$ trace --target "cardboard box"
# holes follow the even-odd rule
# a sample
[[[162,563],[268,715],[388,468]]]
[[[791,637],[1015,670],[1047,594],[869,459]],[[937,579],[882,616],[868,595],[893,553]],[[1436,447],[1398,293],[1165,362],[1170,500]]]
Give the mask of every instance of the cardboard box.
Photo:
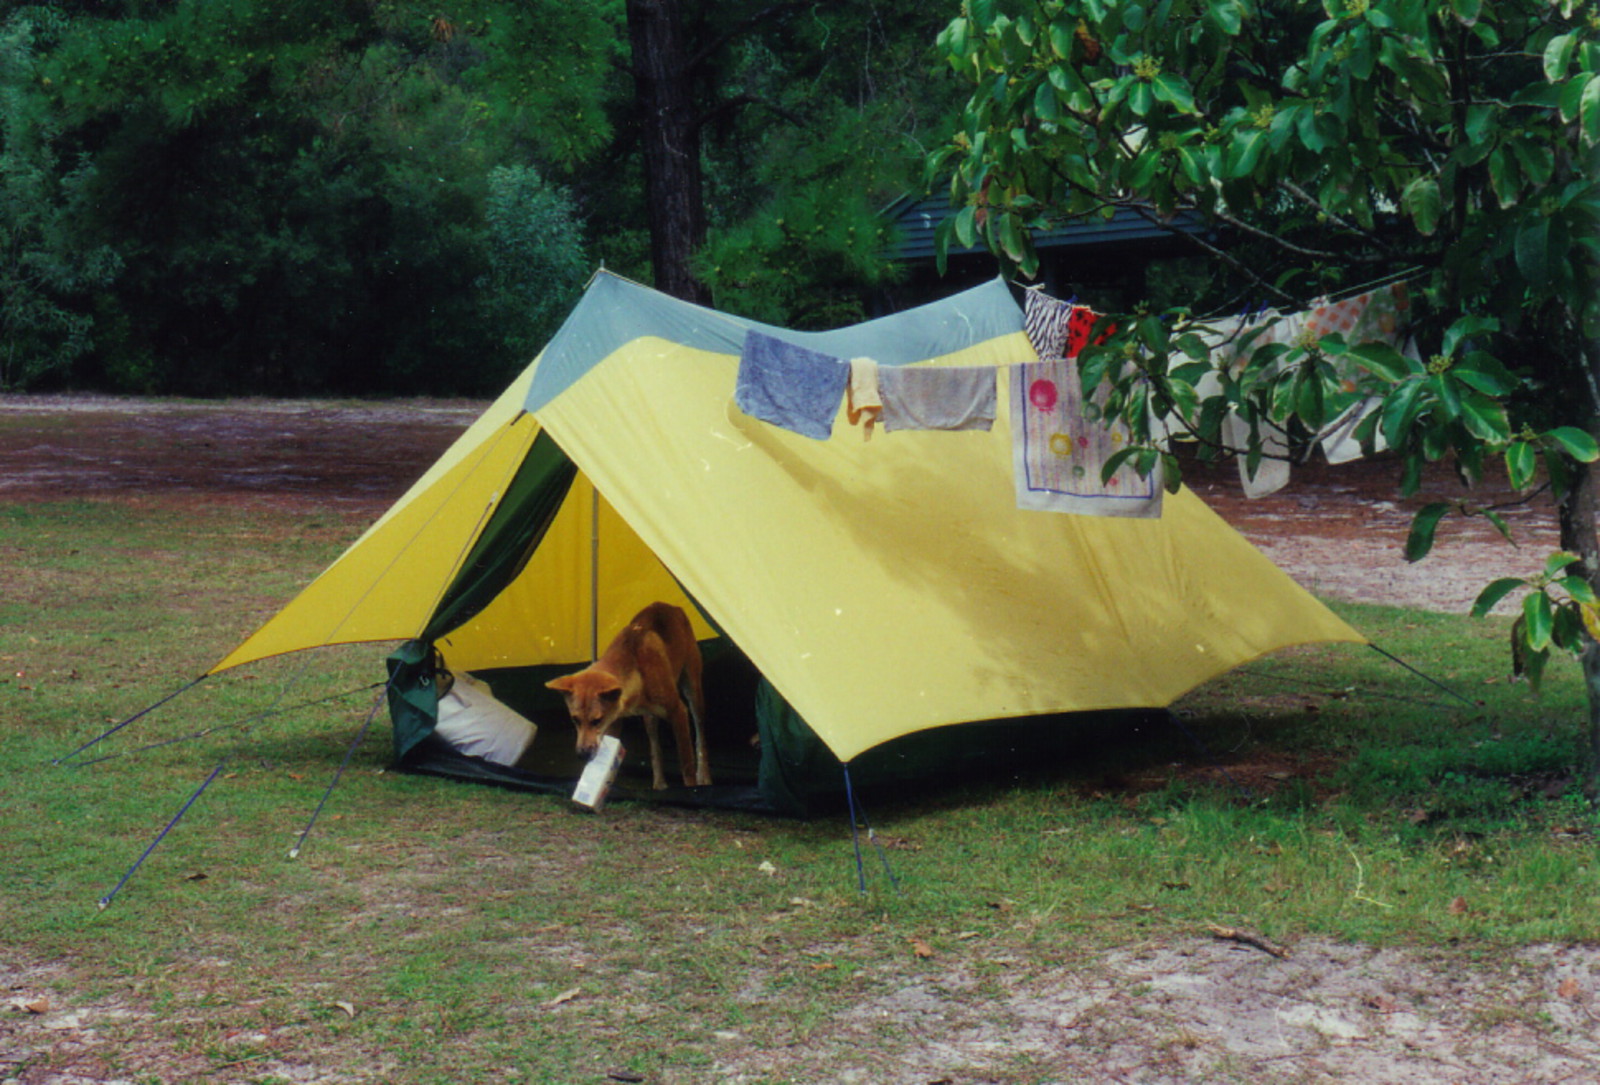
[[[572,795],[572,802],[593,811],[600,811],[620,768],[625,751],[620,742],[615,736],[608,735],[600,740],[598,749],[585,768]]]

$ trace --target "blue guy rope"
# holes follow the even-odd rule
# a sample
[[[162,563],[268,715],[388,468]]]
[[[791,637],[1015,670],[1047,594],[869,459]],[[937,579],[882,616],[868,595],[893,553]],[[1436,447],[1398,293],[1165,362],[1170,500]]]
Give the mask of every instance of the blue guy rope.
[[[867,892],[865,875],[859,838],[857,811],[848,765],[842,765],[843,775],[845,785],[856,868],[858,876],[858,890],[863,896]]]
[[[866,882],[857,826],[858,814],[861,822],[866,825],[868,838],[878,853],[886,874],[894,888],[899,891],[900,884],[890,865],[886,852],[879,842],[863,807],[859,805],[855,797],[848,765],[842,765],[851,825],[853,845],[858,876],[858,889],[864,895],[866,891]]]
[[[1369,641],[1368,645],[1376,652],[1471,708],[1480,708],[1479,704],[1456,690],[1429,675],[1397,656],[1374,643]]]
[[[59,765],[179,696],[204,680],[208,676],[203,674],[177,690],[120,722],[67,754],[52,760],[51,765]]]
[[[384,693],[374,700],[373,705],[357,735],[348,747],[344,756],[333,777],[318,803],[310,819],[298,836],[288,855],[289,860],[297,859],[302,847],[334,790],[340,781],[347,766],[368,732],[387,691],[388,684],[386,681]]]
[[[225,757],[204,781],[183,804],[176,814],[151,842],[140,856],[124,874],[112,890],[98,901],[98,908],[103,911],[110,905],[117,894],[162,841],[184,816],[199,797],[221,773],[227,762]]]
[[[219,724],[190,733],[150,743],[130,749],[75,762],[69,767],[82,768],[183,742],[201,738],[229,729],[249,726],[274,716],[309,707],[313,707],[382,686],[383,681],[323,698],[303,702],[281,709],[271,709],[228,723]]]

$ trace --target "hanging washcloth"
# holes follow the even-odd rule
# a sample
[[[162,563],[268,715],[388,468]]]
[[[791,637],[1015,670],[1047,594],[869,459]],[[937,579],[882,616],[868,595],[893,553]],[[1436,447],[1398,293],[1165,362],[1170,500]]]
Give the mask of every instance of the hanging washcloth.
[[[828,439],[849,378],[850,365],[845,361],[750,330],[746,335],[736,382],[736,404],[745,414],[819,440]]]
[[[1282,431],[1268,422],[1260,423],[1259,428],[1262,456],[1258,463],[1255,475],[1250,475],[1247,452],[1250,435],[1250,424],[1237,414],[1231,413],[1224,419],[1224,438],[1229,445],[1240,450],[1237,460],[1240,479],[1245,497],[1254,499],[1267,496],[1284,488],[1290,481],[1291,471],[1287,457],[1289,449]]]
[[[1039,359],[1064,357],[1068,327],[1073,307],[1067,303],[1046,295],[1042,289],[1029,289],[1025,291],[1024,315],[1024,329]]]
[[[1144,478],[1131,466],[1120,467],[1109,480],[1101,481],[1102,465],[1127,443],[1127,432],[1120,424],[1103,422],[1098,403],[1085,402],[1076,363],[1066,358],[1014,366],[1010,371],[1014,474],[1018,506],[1023,509],[1119,517],[1155,518],[1161,515],[1163,489],[1160,465]]]
[[[1102,344],[1116,331],[1116,325],[1108,321],[1100,314],[1085,306],[1073,306],[1067,320],[1064,357],[1074,359],[1086,346]]]
[[[988,430],[992,428],[997,404],[996,386],[997,372],[994,367],[879,366],[877,380],[882,402],[881,420],[885,431],[920,429],[953,430]]]
[[[849,361],[850,377],[847,389],[847,417],[850,424],[863,426],[863,440],[870,440],[874,426],[881,418],[883,406],[878,379],[878,364],[870,358],[856,358]]]

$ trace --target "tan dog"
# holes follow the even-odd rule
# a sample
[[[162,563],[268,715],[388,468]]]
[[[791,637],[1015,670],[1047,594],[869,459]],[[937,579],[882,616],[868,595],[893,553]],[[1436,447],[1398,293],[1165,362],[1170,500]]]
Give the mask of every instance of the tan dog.
[[[654,789],[666,788],[657,721],[664,718],[672,725],[685,787],[711,784],[703,724],[704,704],[701,682],[702,660],[690,623],[681,608],[660,601],[646,607],[620,632],[597,661],[585,670],[547,682],[547,687],[562,693],[577,731],[577,752],[592,757],[603,737],[617,728],[622,719],[632,716],[643,718],[650,746]],[[686,705],[680,683],[686,681],[689,701]]]

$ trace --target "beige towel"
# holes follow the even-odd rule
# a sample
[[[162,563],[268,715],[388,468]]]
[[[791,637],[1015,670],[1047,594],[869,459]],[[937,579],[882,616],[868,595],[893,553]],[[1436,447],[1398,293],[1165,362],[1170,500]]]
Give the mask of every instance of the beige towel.
[[[850,360],[850,376],[847,388],[847,416],[850,424],[863,426],[863,440],[870,440],[874,426],[881,418],[883,407],[878,380],[878,364],[870,358],[861,357]]]

